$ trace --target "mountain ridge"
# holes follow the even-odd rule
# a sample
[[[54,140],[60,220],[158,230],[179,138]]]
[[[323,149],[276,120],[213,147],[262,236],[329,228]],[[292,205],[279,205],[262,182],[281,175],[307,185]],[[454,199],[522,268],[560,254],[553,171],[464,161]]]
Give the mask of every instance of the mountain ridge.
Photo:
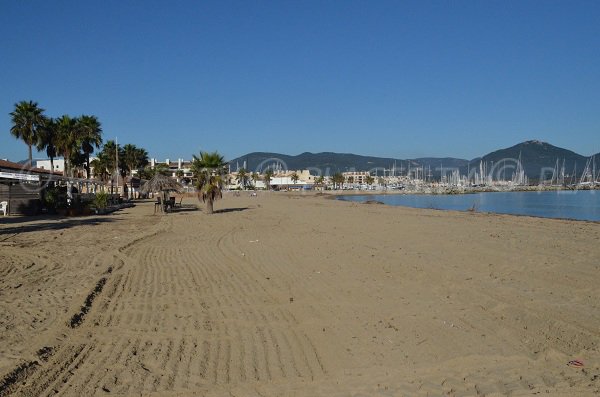
[[[252,152],[233,159],[229,162],[232,171],[242,167],[254,172],[262,172],[267,168],[273,168],[277,163],[283,169],[296,170],[307,169],[316,174],[332,174],[336,172],[355,171],[371,171],[382,175],[384,170],[406,171],[408,167],[413,168],[422,167],[435,178],[441,176],[441,170],[458,169],[462,175],[479,168],[480,164],[484,164],[487,171],[499,176],[503,173],[508,176],[516,167],[516,162],[520,155],[523,168],[530,179],[549,178],[558,161],[560,170],[564,162],[566,175],[571,175],[576,169],[578,174],[582,172],[589,157],[582,155],[570,150],[537,140],[528,140],[509,147],[496,150],[470,160],[451,157],[424,157],[409,159],[358,155],[353,153],[319,152],[320,153],[305,152],[295,155],[290,155],[272,152]],[[600,160],[600,153],[594,155]]]

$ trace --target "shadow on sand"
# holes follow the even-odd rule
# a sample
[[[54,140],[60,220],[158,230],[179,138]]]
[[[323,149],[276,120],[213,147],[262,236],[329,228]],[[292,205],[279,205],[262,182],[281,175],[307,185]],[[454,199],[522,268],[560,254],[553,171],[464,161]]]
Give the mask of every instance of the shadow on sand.
[[[184,205],[180,207],[176,207],[172,209],[171,208],[171,213],[177,214],[178,213],[182,213],[195,211],[199,211],[199,208],[195,205],[190,205],[192,204],[188,205]]]
[[[67,218],[55,216],[36,216],[34,217],[20,217],[7,219],[7,221],[0,221],[0,236],[5,235],[25,233],[37,231],[52,230],[61,230],[83,225],[95,225],[117,221],[118,218],[107,217],[103,216],[84,217],[72,218]],[[8,227],[3,227],[6,225],[12,225]]]
[[[228,208],[224,209],[214,210],[213,214],[219,214],[223,213],[238,212],[248,210],[251,208],[247,207],[240,207],[238,208]]]

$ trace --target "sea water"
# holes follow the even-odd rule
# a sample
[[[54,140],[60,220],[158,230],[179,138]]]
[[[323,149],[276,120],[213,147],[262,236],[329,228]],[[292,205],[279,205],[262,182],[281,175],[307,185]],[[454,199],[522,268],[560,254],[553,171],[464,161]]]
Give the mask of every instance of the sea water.
[[[534,216],[552,218],[560,218],[595,221],[600,221],[600,190],[570,190],[568,191],[511,192],[493,192],[453,195],[390,194],[386,195],[355,195],[339,196],[343,200],[361,202],[368,200],[375,200],[389,205],[406,206],[410,207],[465,211],[473,208],[475,211]]]

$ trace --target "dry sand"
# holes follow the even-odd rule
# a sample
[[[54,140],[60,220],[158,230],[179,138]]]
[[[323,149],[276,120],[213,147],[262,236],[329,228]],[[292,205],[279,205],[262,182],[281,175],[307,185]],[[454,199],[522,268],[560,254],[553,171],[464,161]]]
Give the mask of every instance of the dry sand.
[[[232,210],[209,216],[199,211],[154,216],[151,202],[107,216],[69,219],[0,220],[0,380],[0,395],[45,396],[135,395],[284,396],[543,395],[585,396],[600,393],[600,224],[594,223],[413,209],[343,202],[312,196],[263,193],[256,198],[227,196],[215,206]],[[583,359],[583,369],[566,365],[572,359]]]

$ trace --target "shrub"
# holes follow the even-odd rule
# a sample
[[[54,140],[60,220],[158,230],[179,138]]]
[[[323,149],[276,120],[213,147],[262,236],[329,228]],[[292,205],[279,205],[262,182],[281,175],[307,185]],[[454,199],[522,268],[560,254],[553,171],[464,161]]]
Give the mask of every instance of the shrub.
[[[104,192],[99,192],[98,194],[97,192],[94,201],[94,206],[98,209],[103,209],[107,207],[108,201],[108,194]]]

